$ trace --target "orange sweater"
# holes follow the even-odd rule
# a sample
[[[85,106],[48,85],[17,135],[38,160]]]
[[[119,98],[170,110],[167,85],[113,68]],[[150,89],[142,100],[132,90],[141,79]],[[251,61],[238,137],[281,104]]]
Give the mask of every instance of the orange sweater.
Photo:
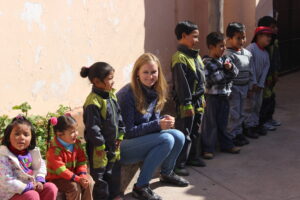
[[[47,165],[47,173],[46,180],[50,181],[54,179],[66,179],[72,181],[79,182],[80,177],[85,177],[87,172],[86,157],[82,147],[81,148],[81,143],[78,139],[74,146],[73,152],[68,150],[58,141],[55,136],[51,143],[50,147],[48,150],[46,155]]]

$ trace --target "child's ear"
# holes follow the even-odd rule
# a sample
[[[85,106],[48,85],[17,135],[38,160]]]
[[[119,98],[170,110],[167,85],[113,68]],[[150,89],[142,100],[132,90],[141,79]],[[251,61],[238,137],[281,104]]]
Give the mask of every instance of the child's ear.
[[[186,33],[182,33],[182,39],[183,39],[188,35]]]

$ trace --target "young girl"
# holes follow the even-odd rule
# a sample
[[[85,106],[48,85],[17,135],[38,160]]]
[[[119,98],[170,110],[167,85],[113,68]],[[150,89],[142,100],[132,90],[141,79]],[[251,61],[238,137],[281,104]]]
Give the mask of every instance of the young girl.
[[[120,167],[119,163],[120,155],[120,142],[123,138],[125,130],[120,113],[118,104],[115,96],[113,87],[114,69],[109,64],[102,62],[98,62],[89,67],[89,68],[83,66],[80,73],[83,78],[88,77],[93,86],[91,92],[86,99],[84,106],[84,113],[83,118],[85,126],[85,131],[84,136],[87,143],[87,153],[90,164],[90,172],[95,182],[93,193],[94,200],[101,200],[112,199],[117,200],[122,199],[120,196]]]
[[[52,183],[45,183],[46,168],[45,163],[41,156],[39,149],[36,147],[35,134],[32,123],[22,116],[18,116],[6,127],[0,150],[0,200],[24,200],[28,199],[33,200],[55,200],[57,195],[57,187]]]
[[[54,135],[55,135],[51,142],[50,147],[47,152],[46,158],[47,160],[47,171],[48,171],[46,179],[54,183],[59,189],[59,191],[65,194],[67,200],[91,200],[92,198],[91,180],[88,179],[87,174],[86,156],[80,142],[77,138],[78,134],[77,128],[77,124],[74,118],[70,115],[64,115],[57,118],[53,117],[48,121],[48,143],[50,140],[50,134],[51,124],[53,127]]]

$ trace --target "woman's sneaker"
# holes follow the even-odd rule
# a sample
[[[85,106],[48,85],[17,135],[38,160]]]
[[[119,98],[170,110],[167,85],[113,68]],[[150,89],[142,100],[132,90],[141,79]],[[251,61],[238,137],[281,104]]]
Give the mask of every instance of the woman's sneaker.
[[[148,185],[140,188],[136,187],[136,186],[135,184],[132,192],[133,197],[138,199],[141,200],[162,200],[162,198],[151,190],[151,189]]]
[[[173,172],[169,175],[167,175],[161,174],[160,179],[161,182],[164,183],[170,184],[181,187],[185,187],[189,185],[189,181],[188,181],[185,179],[177,175]]]

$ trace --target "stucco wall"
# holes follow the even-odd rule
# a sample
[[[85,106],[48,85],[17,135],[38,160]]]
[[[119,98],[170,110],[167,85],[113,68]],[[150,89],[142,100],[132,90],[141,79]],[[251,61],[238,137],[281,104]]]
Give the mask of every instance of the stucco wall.
[[[0,85],[0,114],[17,114],[10,110],[12,106],[26,101],[34,107],[31,113],[43,114],[49,111],[54,111],[60,103],[73,107],[81,106],[91,87],[87,79],[83,79],[78,75],[82,65],[89,65],[97,61],[105,61],[109,63],[116,69],[115,86],[118,89],[129,81],[131,68],[136,58],[144,52],[153,52],[161,59],[167,78],[170,83],[170,59],[176,48],[176,39],[174,33],[174,28],[177,22],[186,19],[193,21],[199,25],[201,55],[206,54],[205,37],[208,33],[208,0],[105,0],[53,0],[49,1],[35,0],[12,0],[8,1],[0,1],[0,24],[1,28],[0,35],[1,74]],[[257,0],[242,1],[238,0],[224,0],[224,22],[225,28],[229,21],[240,21],[246,24],[248,38],[252,36],[255,25],[255,12]]]

